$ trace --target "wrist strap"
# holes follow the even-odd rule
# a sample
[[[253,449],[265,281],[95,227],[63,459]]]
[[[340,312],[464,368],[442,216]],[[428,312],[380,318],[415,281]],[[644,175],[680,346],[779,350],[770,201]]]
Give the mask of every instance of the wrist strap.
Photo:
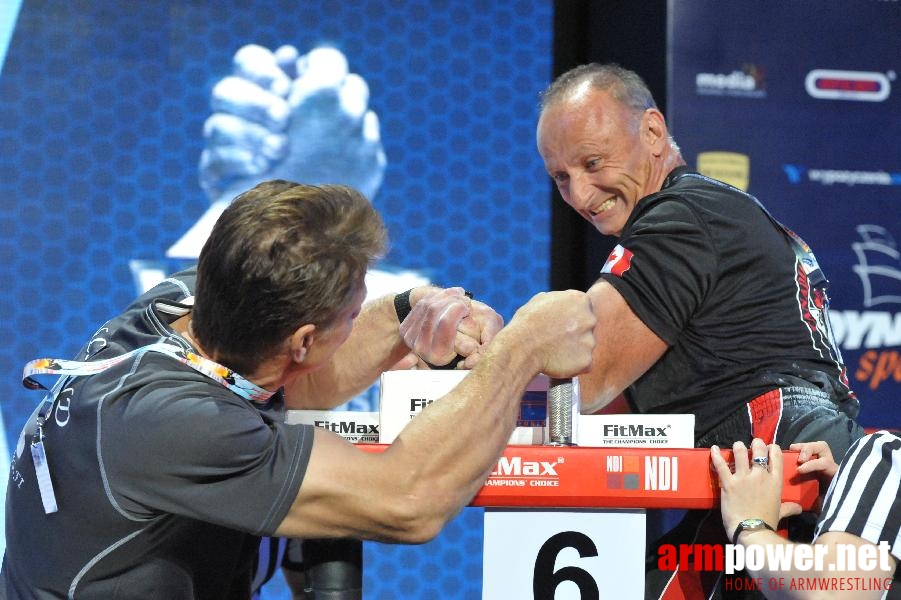
[[[394,306],[399,322],[402,323],[413,309],[410,303],[410,295],[413,289],[411,289],[394,296]]]
[[[753,529],[747,529],[744,525],[744,520],[738,524],[735,530],[732,537],[732,541],[733,545],[737,545],[739,535],[744,531],[757,531],[761,530],[757,528]],[[760,524],[764,528],[771,531],[776,531],[770,525],[765,522],[761,520]]]

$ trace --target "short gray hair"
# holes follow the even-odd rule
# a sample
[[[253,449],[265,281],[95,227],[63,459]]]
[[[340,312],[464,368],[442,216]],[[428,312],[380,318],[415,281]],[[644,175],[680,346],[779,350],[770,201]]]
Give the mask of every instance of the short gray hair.
[[[657,108],[656,102],[643,79],[637,73],[612,63],[608,64],[590,63],[574,68],[558,76],[541,95],[540,108],[541,112],[551,105],[565,98],[586,82],[593,88],[608,92],[613,98],[640,113],[649,108]]]

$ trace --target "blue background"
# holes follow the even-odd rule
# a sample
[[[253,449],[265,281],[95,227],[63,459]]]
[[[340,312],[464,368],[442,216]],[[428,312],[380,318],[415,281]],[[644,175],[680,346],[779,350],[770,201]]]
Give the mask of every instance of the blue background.
[[[5,393],[0,405],[10,446],[38,397],[20,386],[22,364],[39,356],[70,357],[94,328],[124,307],[135,293],[129,260],[155,261],[205,211],[209,204],[199,185],[197,166],[212,86],[230,72],[234,51],[250,42],[273,48],[290,43],[304,53],[321,44],[335,45],[370,86],[370,107],[378,114],[387,161],[384,182],[373,200],[389,226],[394,247],[386,262],[427,272],[439,284],[466,286],[509,318],[517,306],[549,286],[550,187],[533,143],[538,95],[552,76],[552,0],[500,3],[487,0],[307,2],[100,1],[26,0],[16,15],[16,1],[0,1],[14,28],[0,78],[0,192],[5,210],[0,213],[0,375]],[[896,75],[901,65],[901,3],[891,0],[755,3],[715,0],[669,0],[666,117],[689,165],[704,151],[738,152],[750,158],[748,190],[811,244],[832,283],[833,317],[852,385],[863,401],[863,425],[897,427],[901,422],[901,300],[868,301],[858,252],[881,250],[885,276],[871,280],[884,296],[901,295],[901,209],[901,102]],[[467,508],[434,542],[418,547],[365,544],[365,598],[481,598],[482,511]],[[805,91],[804,78],[812,69],[836,69],[883,74],[891,89],[881,103],[813,98]],[[752,95],[706,93],[697,86],[697,74],[729,74],[735,71],[757,73],[759,86]],[[810,176],[813,169],[889,173],[888,185],[825,183]],[[867,246],[859,231],[864,224],[881,228],[880,244]],[[589,3],[599,19],[618,4]],[[283,598],[283,586],[272,584],[266,597]],[[887,368],[880,380],[870,367],[878,363]],[[644,49],[636,39],[635,61]]]
[[[548,289],[550,187],[534,145],[538,95],[551,78],[551,0],[504,3],[485,1],[223,2],[25,0],[18,16],[0,79],[0,193],[5,207],[0,216],[0,269],[2,413],[10,446],[39,397],[20,386],[23,363],[36,357],[70,357],[97,326],[121,310],[136,293],[128,261],[163,259],[166,250],[209,206],[198,182],[198,165],[212,86],[230,72],[236,49],[251,42],[272,49],[291,43],[303,54],[321,43],[339,48],[370,87],[370,107],[378,114],[387,162],[384,181],[373,201],[385,218],[393,241],[388,263],[427,272],[438,284],[464,286],[507,317],[533,294]],[[366,598],[479,598],[481,593],[481,509],[466,509],[434,542],[420,547],[365,545]]]
[[[901,68],[901,3],[890,0],[757,3],[692,0],[671,2],[668,86],[668,121],[689,165],[695,165],[701,152],[722,151],[739,153],[749,158],[748,191],[758,197],[773,214],[810,244],[830,282],[831,322],[853,386],[861,401],[860,423],[866,427],[901,427],[901,143],[901,87],[897,75]],[[804,81],[813,70],[858,72],[850,81],[881,78],[880,90],[889,92],[883,101],[862,100],[860,95],[836,100],[810,95]],[[735,72],[756,75],[755,88],[747,93],[727,89],[713,94],[709,86],[698,85],[698,74],[729,75]],[[816,171],[881,175],[877,183],[825,182]],[[863,226],[878,234],[860,234]]]

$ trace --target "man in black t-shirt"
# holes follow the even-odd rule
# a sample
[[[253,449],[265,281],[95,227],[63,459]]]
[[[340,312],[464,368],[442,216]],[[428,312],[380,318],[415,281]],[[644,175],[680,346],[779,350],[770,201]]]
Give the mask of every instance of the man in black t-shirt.
[[[587,370],[592,355],[594,320],[586,293],[574,291],[540,294],[520,308],[505,328],[498,314],[457,288],[421,287],[364,303],[366,270],[386,250],[386,231],[374,208],[359,192],[342,185],[311,186],[276,180],[261,183],[238,197],[223,211],[202,251],[197,268],[168,277],[96,331],[74,360],[38,359],[25,366],[26,386],[39,388],[39,375],[59,376],[21,433],[12,463],[6,502],[6,551],[0,573],[0,599],[248,600],[261,536],[371,539],[420,544],[432,538],[480,489],[514,430],[524,389],[538,373],[567,378]],[[370,385],[381,372],[406,361],[472,368],[462,382],[404,428],[397,441],[381,453],[365,452],[324,428],[284,424],[284,407],[334,407]],[[460,414],[479,416],[461,422]]]
[[[751,441],[754,437],[786,447],[793,442],[824,440],[839,454],[864,433],[855,420],[859,407],[828,324],[825,278],[812,252],[799,237],[773,219],[755,197],[688,169],[646,85],[637,74],[615,65],[589,64],[562,74],[543,94],[537,133],[538,150],[563,199],[604,235],[616,236],[618,242],[589,293],[598,322],[592,371],[580,377],[583,411],[598,412],[622,393],[635,413],[691,413],[696,416],[695,441],[698,448]],[[662,582],[648,581],[648,597],[661,597],[654,590],[670,585],[669,576]],[[691,513],[702,522],[690,524],[690,536],[709,519]]]

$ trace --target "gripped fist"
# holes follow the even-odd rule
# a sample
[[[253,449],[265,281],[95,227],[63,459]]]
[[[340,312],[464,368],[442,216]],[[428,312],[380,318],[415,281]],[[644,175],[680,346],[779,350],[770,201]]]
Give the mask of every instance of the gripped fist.
[[[597,320],[587,293],[573,290],[538,293],[517,311],[507,328],[510,334],[517,337],[516,347],[510,348],[510,352],[530,352],[540,360],[539,371],[550,377],[559,378],[571,377],[587,371],[591,365],[595,339],[593,333]]]
[[[400,334],[409,348],[424,361],[436,365],[447,365],[459,355],[465,358],[455,367],[468,369],[478,362],[482,350],[494,337],[503,326],[503,319],[498,313],[483,303],[470,299],[460,287],[442,289],[430,287],[414,288],[410,296],[412,309],[400,326]]]

